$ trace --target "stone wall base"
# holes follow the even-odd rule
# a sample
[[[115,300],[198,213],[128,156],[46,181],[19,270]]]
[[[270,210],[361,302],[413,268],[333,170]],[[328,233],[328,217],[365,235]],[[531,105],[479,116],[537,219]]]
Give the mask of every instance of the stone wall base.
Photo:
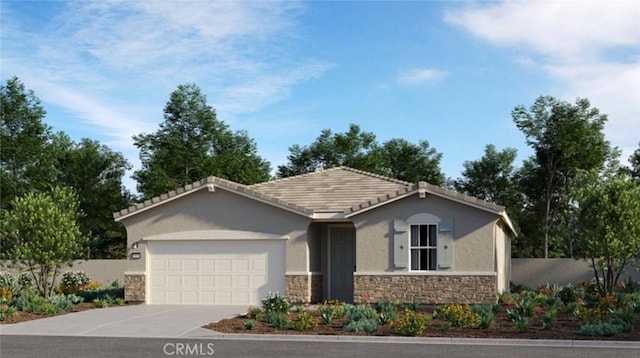
[[[125,273],[124,280],[124,285],[125,301],[132,302],[144,302],[146,298],[145,296],[146,286],[146,278],[145,274],[129,274]]]
[[[314,303],[322,300],[322,275],[313,274],[292,275],[288,274],[285,278],[286,297],[293,302],[310,302]]]
[[[495,302],[497,298],[497,277],[489,275],[359,275],[354,275],[354,302],[373,302],[386,300],[393,301],[408,302],[417,301],[423,303],[453,303],[470,304]]]

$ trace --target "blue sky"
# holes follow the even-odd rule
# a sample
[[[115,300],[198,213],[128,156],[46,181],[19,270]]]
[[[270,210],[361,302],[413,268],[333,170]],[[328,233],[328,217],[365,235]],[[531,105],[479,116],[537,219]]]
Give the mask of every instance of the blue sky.
[[[518,105],[531,105],[537,96],[548,94],[570,102],[584,96],[610,118],[605,130],[608,140],[622,149],[625,162],[640,139],[640,1],[497,1],[327,2],[89,1],[1,1],[1,81],[16,75],[42,100],[48,124],[78,139],[89,136],[124,154],[137,169],[140,163],[131,136],[158,129],[169,94],[180,84],[194,82],[200,86],[220,118],[236,130],[246,130],[257,142],[259,153],[275,167],[285,163],[289,145],[309,145],[324,128],[343,133],[352,122],[375,134],[380,142],[399,136],[415,143],[425,139],[443,155],[441,166],[447,177],[458,178],[464,161],[481,158],[485,144],[494,143],[498,148],[513,147],[519,150],[518,163],[531,153],[511,119],[511,110]],[[127,177],[124,185],[135,190],[135,183]]]

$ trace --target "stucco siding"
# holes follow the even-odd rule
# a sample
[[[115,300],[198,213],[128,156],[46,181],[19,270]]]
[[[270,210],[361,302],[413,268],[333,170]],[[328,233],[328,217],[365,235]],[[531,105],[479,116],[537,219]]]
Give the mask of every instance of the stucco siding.
[[[201,191],[196,192],[122,220],[127,229],[128,246],[145,238],[156,235],[186,231],[205,230],[235,230],[250,231],[290,236],[287,242],[287,271],[308,271],[308,258],[307,227],[310,223],[310,219],[291,212],[232,193],[217,187],[215,192]],[[128,271],[145,271],[145,253],[144,242],[140,242],[139,247],[136,251],[142,253],[142,258],[138,260],[128,260]]]
[[[432,195],[422,198],[415,195],[352,217],[356,228],[357,266],[359,272],[400,271],[393,265],[393,245],[392,240],[394,219],[401,219],[405,220],[416,214],[423,213],[434,215],[441,219],[453,219],[453,232],[454,244],[453,265],[450,271],[465,272],[494,272],[494,239],[496,219],[496,215],[485,211],[461,204]]]

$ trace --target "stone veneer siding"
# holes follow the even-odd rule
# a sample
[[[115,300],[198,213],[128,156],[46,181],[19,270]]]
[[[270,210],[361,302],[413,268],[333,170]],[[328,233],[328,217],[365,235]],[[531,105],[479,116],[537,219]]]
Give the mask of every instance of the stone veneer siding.
[[[420,275],[411,274],[407,275],[354,275],[354,302],[368,301],[373,302],[385,300],[405,302],[416,301],[426,303],[454,303],[469,304],[495,302],[497,298],[497,277],[493,275]]]
[[[125,274],[124,281],[124,289],[125,295],[124,300],[130,302],[145,302],[145,293],[146,289],[145,274]]]
[[[285,280],[286,297],[293,302],[318,302],[322,300],[322,275],[313,275],[309,274],[297,275],[291,275],[287,274]]]

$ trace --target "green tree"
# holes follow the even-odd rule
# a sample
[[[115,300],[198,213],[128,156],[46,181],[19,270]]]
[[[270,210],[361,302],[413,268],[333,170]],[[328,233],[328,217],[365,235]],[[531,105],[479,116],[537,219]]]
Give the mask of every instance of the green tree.
[[[632,154],[629,158],[629,163],[630,161],[631,165],[628,169],[630,175],[637,180],[640,181],[640,144],[639,142],[639,147]]]
[[[377,145],[376,136],[370,132],[363,132],[357,124],[350,124],[348,132],[342,133],[334,133],[329,129],[324,129],[311,145],[303,147],[299,145],[294,145],[289,148],[288,163],[278,167],[277,177],[286,177],[308,173],[321,168],[327,169],[332,167],[345,166],[368,171],[374,171],[378,163],[371,153]]]
[[[573,185],[573,181],[578,171],[601,170],[611,150],[609,144],[604,138],[603,128],[608,116],[600,114],[598,108],[592,108],[587,99],[577,99],[575,104],[560,101],[550,96],[540,96],[529,109],[522,106],[516,107],[512,113],[515,124],[525,135],[527,144],[533,148],[535,154],[525,162],[521,189],[526,197],[525,204],[531,213],[538,215],[543,239],[543,254],[545,258],[549,257],[550,247],[558,252],[567,254],[567,249],[562,237],[553,234],[558,233],[557,226],[569,206],[571,199],[568,194]]]
[[[133,137],[134,143],[139,150],[142,168],[134,173],[133,177],[138,183],[138,190],[145,200],[212,175],[246,184],[252,184],[269,179],[270,164],[258,155],[255,142],[247,136],[246,132],[232,132],[225,123],[217,119],[215,110],[207,104],[206,97],[196,84],[181,85],[172,93],[164,109],[164,120],[157,132],[150,134],[140,134]]]
[[[618,171],[603,177],[596,174],[590,175],[584,184],[575,190],[576,205],[572,223],[572,232],[575,234],[579,257],[590,261],[600,294],[612,293],[621,274],[628,265],[640,257],[640,185],[625,174]]]
[[[515,176],[516,172],[513,164],[517,155],[517,150],[513,148],[507,148],[501,151],[497,151],[495,145],[489,144],[485,148],[483,157],[478,160],[472,161],[465,161],[463,164],[464,169],[461,177],[454,181],[454,187],[458,191],[477,198],[509,207],[514,209],[519,205],[517,184]]]
[[[308,173],[322,168],[326,169],[339,166],[346,166],[374,173],[412,182],[425,181],[438,185],[443,184],[445,178],[439,167],[442,155],[428,145],[428,141],[420,141],[418,145],[414,145],[403,139],[394,138],[379,146],[374,133],[362,131],[358,125],[352,123],[346,133],[334,133],[329,129],[324,129],[314,142],[308,146],[293,145],[289,148],[288,163],[284,165],[279,166],[276,175],[281,178]]]
[[[431,148],[429,144],[426,140],[420,141],[417,145],[411,143],[404,139],[394,138],[384,142],[381,146],[377,148],[377,153],[373,156],[380,159],[380,165],[374,168],[373,172],[395,178],[403,181],[414,182],[425,181],[435,185],[443,185],[445,181],[445,177],[440,168],[440,162],[442,158],[442,154],[437,152],[435,148]]]
[[[126,233],[123,226],[113,220],[112,213],[129,205],[132,201],[131,195],[122,184],[122,179],[131,166],[121,153],[116,152],[94,140],[84,138],[78,143],[73,142],[70,138],[63,133],[58,133],[54,138],[51,145],[56,156],[57,177],[54,179],[57,185],[72,187],[78,196],[80,211],[85,214],[77,221],[83,236],[91,239],[87,249],[86,258],[124,258],[126,253]]]
[[[0,89],[0,160],[1,164],[0,175],[0,201],[2,209],[7,207],[13,199],[32,190],[40,190],[50,185],[51,165],[46,147],[51,134],[49,127],[42,122],[46,113],[39,100],[31,90],[26,90],[24,84],[16,77],[11,77]]]
[[[61,268],[80,256],[82,252],[84,243],[77,221],[79,214],[77,197],[70,189],[55,187],[50,194],[40,193],[29,193],[24,196],[14,200],[11,211],[4,210],[2,227],[4,232],[2,236],[3,245],[10,240],[11,246],[9,257],[18,267],[25,267],[31,274],[37,287],[43,296],[48,297],[52,293],[56,278]]]

